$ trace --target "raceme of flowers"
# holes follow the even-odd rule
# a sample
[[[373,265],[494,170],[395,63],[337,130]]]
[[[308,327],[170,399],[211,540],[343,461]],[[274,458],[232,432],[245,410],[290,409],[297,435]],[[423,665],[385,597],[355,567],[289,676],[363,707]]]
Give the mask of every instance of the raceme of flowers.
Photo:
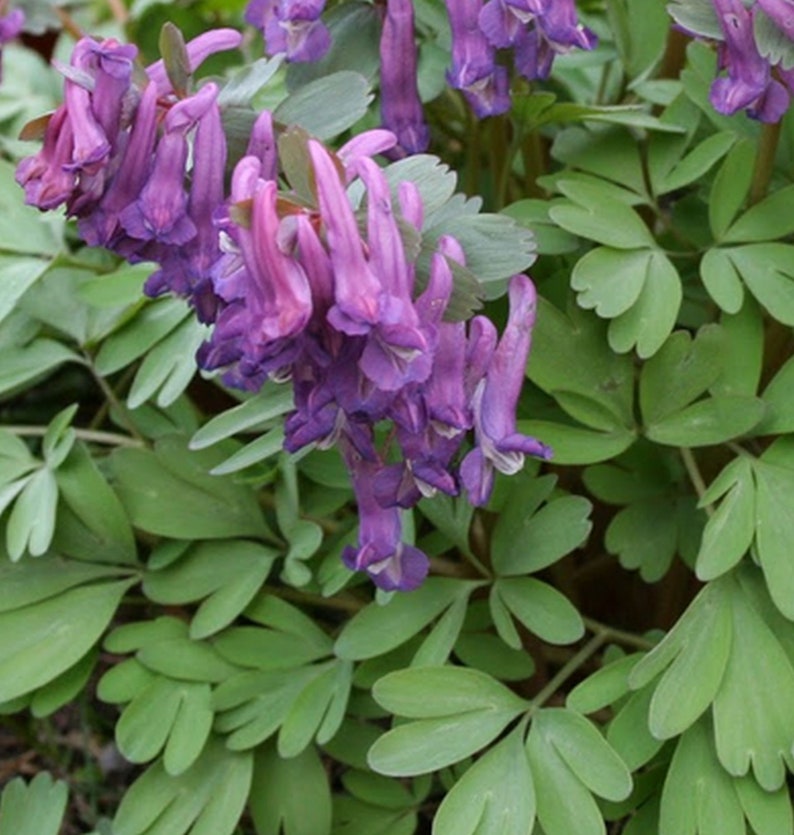
[[[594,34],[578,23],[574,0],[451,0],[445,0],[452,34],[452,56],[447,78],[450,86],[461,91],[477,116],[484,117],[506,112],[511,105],[507,67],[496,59],[499,50],[511,50],[516,73],[530,80],[548,78],[555,55],[568,52],[574,48],[591,49],[597,44]],[[413,154],[427,149],[429,139],[417,87],[417,52],[414,31],[413,0],[386,0],[380,47],[381,67],[381,123],[398,137],[395,154]],[[331,43],[331,36],[321,17],[325,4],[324,0],[250,0],[244,18],[263,32],[268,53],[272,55],[283,53],[289,61],[310,62],[323,58]]]
[[[794,2],[790,0],[758,0],[749,8],[740,0],[711,0],[724,39],[718,45],[718,69],[724,72],[712,84],[710,98],[712,105],[718,112],[729,115],[745,109],[750,116],[764,122],[774,123],[780,120],[787,110],[794,90],[794,65],[762,55],[758,41],[758,26],[767,17],[787,40],[794,40]]]
[[[277,148],[271,114],[265,110],[254,123],[246,155],[235,164],[229,198],[223,193],[226,147],[215,83],[206,83],[191,95],[175,91],[162,60],[139,72],[134,65],[136,47],[84,38],[78,42],[65,75],[64,102],[49,119],[40,152],[21,161],[16,174],[29,202],[45,211],[64,204],[87,244],[105,246],[132,262],[155,261],[160,265],[145,287],[150,296],[169,291],[189,299],[201,321],[215,326],[198,356],[202,368],[222,370],[226,383],[255,392],[268,380],[292,380],[295,408],[285,424],[285,448],[294,452],[309,444],[338,447],[351,474],[360,516],[359,544],[342,555],[349,568],[366,571],[383,589],[413,589],[421,583],[429,569],[426,555],[402,539],[401,510],[438,491],[455,496],[462,488],[476,506],[488,501],[496,471],[517,473],[527,454],[548,458],[551,451],[540,442],[517,432],[515,415],[525,369],[535,311],[535,290],[527,276],[513,276],[509,286],[510,315],[501,338],[491,320],[478,315],[466,323],[443,320],[453,288],[453,265],[466,260],[456,239],[442,236],[433,255],[427,286],[417,296],[414,265],[403,241],[403,234],[421,235],[424,207],[416,185],[403,181],[395,197],[373,155],[392,151],[399,139],[383,128],[358,135],[334,154],[314,139],[305,140],[316,190],[312,204],[279,190]],[[186,44],[191,72],[211,53],[239,45],[238,32],[217,29]],[[359,190],[365,231],[361,232],[349,185]],[[474,444],[462,454],[471,430]]]

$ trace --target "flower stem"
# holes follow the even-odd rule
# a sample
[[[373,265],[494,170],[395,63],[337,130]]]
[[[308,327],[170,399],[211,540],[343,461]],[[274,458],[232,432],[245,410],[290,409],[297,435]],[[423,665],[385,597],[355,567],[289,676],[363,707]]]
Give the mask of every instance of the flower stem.
[[[756,155],[749,200],[751,206],[761,201],[766,195],[774,168],[776,153],[781,133],[782,121],[774,123],[763,123]]]
[[[598,632],[567,662],[537,694],[532,700],[530,712],[534,712],[545,704],[573,674],[589,660],[608,639],[608,632]]]
[[[706,491],[706,486],[696,460],[691,450],[686,447],[680,447],[679,452],[690,479],[694,487],[699,499],[701,500]],[[713,515],[714,511],[713,505],[705,505],[705,510],[708,516]]]
[[[76,437],[86,442],[112,446],[134,447],[139,448],[144,446],[144,441],[121,434],[89,429],[84,429],[73,427]],[[44,437],[49,427],[28,425],[5,425],[2,429],[19,437]]]

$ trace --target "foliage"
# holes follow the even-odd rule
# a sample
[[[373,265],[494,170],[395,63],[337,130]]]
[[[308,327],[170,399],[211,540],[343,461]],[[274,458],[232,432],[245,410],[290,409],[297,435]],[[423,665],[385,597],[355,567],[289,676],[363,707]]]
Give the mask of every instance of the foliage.
[[[440,492],[401,512],[404,540],[430,556],[430,577],[413,592],[377,590],[339,558],[355,546],[359,513],[337,448],[283,449],[293,392],[276,381],[243,393],[196,366],[194,356],[211,331],[182,299],[141,293],[155,266],[84,245],[72,220],[24,205],[13,166],[38,148],[20,129],[59,102],[60,84],[47,48],[63,63],[79,30],[138,42],[144,64],[157,59],[159,25],[173,19],[189,38],[220,23],[243,29],[243,4],[212,1],[59,4],[19,2],[29,18],[23,42],[6,45],[0,100],[0,417],[0,707],[10,739],[1,772],[0,835],[85,835],[606,835],[794,835],[794,560],[794,193],[794,115],[761,122],[711,106],[715,40],[726,40],[711,0],[580,2],[578,12],[599,46],[558,56],[548,81],[514,77],[506,112],[479,119],[443,80],[453,45],[443,2],[415,0],[420,85],[431,150],[383,165],[390,188],[413,182],[426,211],[419,232],[400,216],[400,239],[416,264],[419,292],[429,285],[437,246],[453,234],[466,252],[466,265],[456,262],[447,321],[463,321],[477,309],[505,323],[507,278],[530,267],[540,296],[516,428],[553,448],[552,461],[529,460],[514,476],[500,474],[485,507]],[[261,38],[252,29],[241,50],[214,56],[200,74],[217,81],[231,161],[242,154],[258,111],[272,109],[295,215],[314,205],[318,187],[309,163],[308,134],[335,148],[379,123],[381,4],[344,0],[325,13],[333,46],[314,64],[263,57]],[[794,64],[791,41],[760,11],[755,36],[764,59],[780,74]],[[169,74],[179,75],[182,42],[170,42]],[[379,424],[374,435],[384,449],[391,439]]]

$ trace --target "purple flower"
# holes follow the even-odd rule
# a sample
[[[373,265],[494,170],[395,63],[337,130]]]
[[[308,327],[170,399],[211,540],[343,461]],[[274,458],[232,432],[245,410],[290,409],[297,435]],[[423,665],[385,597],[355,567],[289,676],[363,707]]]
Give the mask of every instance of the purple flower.
[[[319,206],[326,233],[329,254],[334,273],[334,291],[335,303],[328,313],[329,322],[338,330],[350,335],[366,334],[380,320],[382,293],[381,285],[367,262],[354,214],[336,167],[328,152],[319,142],[309,140],[309,150],[315,173]]]
[[[425,121],[417,86],[417,51],[414,33],[414,17],[412,0],[388,0],[385,18],[380,43],[381,69],[380,73],[381,115],[383,126],[395,133],[400,149],[408,155],[425,151],[429,144],[429,131]]]
[[[188,197],[185,187],[188,157],[188,144],[186,135],[215,103],[219,91],[215,84],[207,84],[193,96],[179,102],[170,109],[165,120],[165,133],[158,143],[149,178],[135,201],[126,207],[120,214],[120,222],[130,236],[139,240],[155,242],[172,246],[182,246],[197,235],[197,227],[188,212]],[[200,176],[202,172],[195,171],[194,176]]]
[[[224,178],[226,159],[226,141],[219,109],[214,97],[205,112],[198,117],[193,145],[191,181],[187,207],[187,214],[197,233],[184,245],[163,248],[161,255],[161,269],[147,280],[144,291],[149,295],[158,295],[168,290],[190,299],[201,322],[214,322],[219,300],[215,293],[210,276],[211,269],[220,256],[219,233],[215,223],[215,214],[224,201]]]
[[[725,40],[720,49],[720,64],[728,69],[728,76],[717,78],[712,85],[710,96],[711,103],[718,112],[730,115],[746,107],[750,116],[766,122],[776,122],[783,116],[789,104],[789,94],[781,83],[772,79],[769,64],[759,53],[754,37],[752,12],[746,9],[741,0],[713,0]]]
[[[361,370],[384,391],[395,391],[409,383],[426,379],[430,372],[431,359],[427,352],[428,345],[411,298],[414,281],[413,265],[408,262],[398,227],[392,210],[389,186],[381,170],[372,160],[362,159],[359,164],[360,175],[367,188],[369,264],[373,274],[379,277],[382,290],[381,312],[377,324],[371,331],[360,362]]]
[[[386,590],[410,591],[420,586],[428,573],[429,561],[423,552],[402,542],[402,528],[399,509],[395,507],[384,508],[375,499],[374,480],[379,470],[379,464],[364,460],[353,450],[343,444],[343,450],[352,478],[360,522],[358,548],[347,547],[341,557],[350,570],[365,570],[378,586]]]
[[[95,210],[79,220],[79,229],[83,238],[90,246],[106,246],[112,248],[117,244],[121,228],[119,218],[120,212],[137,199],[147,180],[156,141],[157,87],[153,84],[148,84],[143,92],[133,125],[120,158],[117,170]]]
[[[516,432],[516,409],[524,377],[534,321],[536,296],[533,284],[526,276],[518,275],[511,280],[509,289],[510,311],[506,328],[496,348],[484,378],[478,382],[472,398],[476,446],[462,461],[460,473],[472,504],[483,505],[488,501],[492,489],[495,470],[512,475],[521,469],[526,454],[548,459],[551,455],[551,449],[535,439]]]
[[[247,22],[261,30],[265,37],[268,55],[284,53],[288,61],[299,62],[310,62],[320,60],[330,47],[330,35],[327,28],[320,19],[326,0],[253,0],[247,6],[244,17]]]
[[[447,75],[448,81],[453,88],[461,90],[477,116],[484,117],[506,112],[510,108],[507,69],[495,62],[495,49],[488,41],[478,25],[478,18],[481,8],[480,0],[446,0],[452,35],[452,66]]]
[[[66,107],[62,104],[51,116],[47,125],[42,149],[36,154],[22,160],[18,165],[15,177],[17,182],[24,188],[26,203],[37,206],[41,210],[52,210],[63,204],[73,193],[77,180],[76,175],[66,167],[71,163],[74,140],[73,132]]]

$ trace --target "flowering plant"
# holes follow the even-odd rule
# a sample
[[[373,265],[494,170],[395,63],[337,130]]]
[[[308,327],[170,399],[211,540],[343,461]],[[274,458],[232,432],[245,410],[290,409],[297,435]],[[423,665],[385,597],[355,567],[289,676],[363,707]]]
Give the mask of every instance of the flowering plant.
[[[510,835],[794,833],[788,772],[794,769],[794,574],[787,544],[794,535],[791,390],[794,313],[794,199],[791,175],[794,3],[783,0],[509,0],[271,0],[79,5],[24,0],[0,11],[3,210],[0,214],[0,398],[0,712],[9,718],[9,762],[32,765],[34,780],[12,779],[0,798],[0,835],[55,835],[59,828],[95,835]]]

